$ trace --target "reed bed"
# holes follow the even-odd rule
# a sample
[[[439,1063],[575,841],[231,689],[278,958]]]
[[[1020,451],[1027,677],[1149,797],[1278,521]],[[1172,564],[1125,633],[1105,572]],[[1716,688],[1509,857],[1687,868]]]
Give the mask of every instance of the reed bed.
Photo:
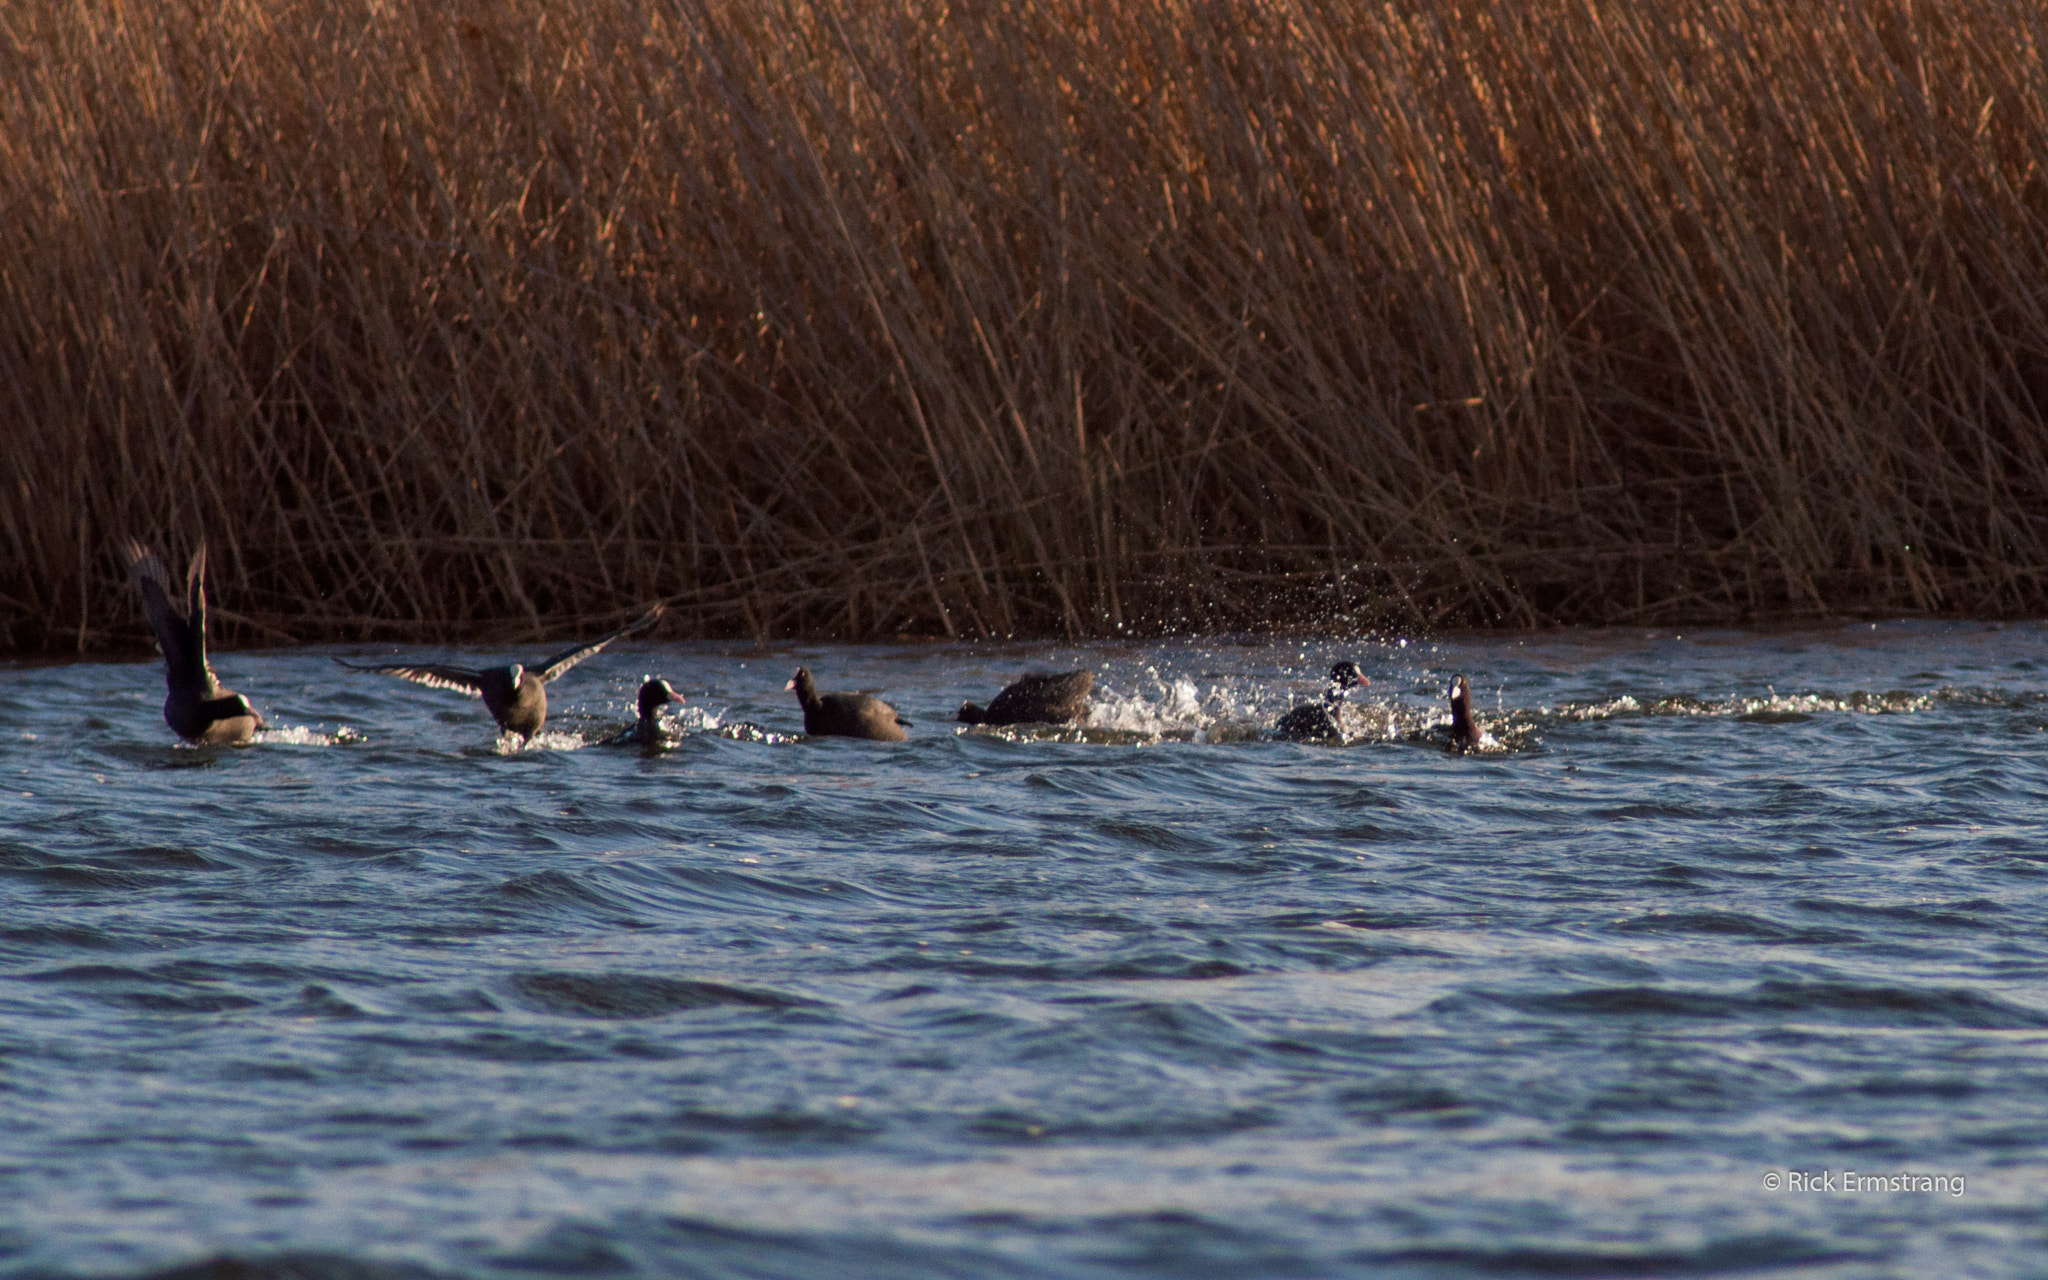
[[[2048,11],[2030,0],[1689,0],[1647,5],[1608,0],[1022,0],[985,5],[837,0],[23,0],[0,13],[0,422],[0,636],[17,653],[135,645],[144,625],[110,548],[130,530],[182,549],[210,540],[217,628],[228,642],[513,639],[623,618],[658,596],[691,633],[854,637],[1732,620],[1812,613],[2042,613],[2048,598]]]

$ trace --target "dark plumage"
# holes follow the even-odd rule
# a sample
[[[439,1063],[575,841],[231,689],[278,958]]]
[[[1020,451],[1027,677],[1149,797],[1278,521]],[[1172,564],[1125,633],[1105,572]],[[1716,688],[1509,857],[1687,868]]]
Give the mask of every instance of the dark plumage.
[[[889,742],[905,741],[909,738],[904,728],[912,724],[886,703],[870,695],[858,693],[819,693],[809,669],[800,667],[785,688],[796,692],[804,713],[805,733],[813,735],[850,737]]]
[[[637,620],[594,641],[581,644],[529,666],[517,663],[481,669],[442,664],[356,664],[336,657],[335,661],[352,670],[388,674],[433,687],[480,695],[501,729],[529,739],[540,732],[547,717],[546,685],[615,640],[651,626],[665,611],[659,602]]]
[[[183,739],[200,744],[227,745],[247,743],[266,723],[245,698],[220,684],[207,658],[205,628],[206,607],[204,586],[206,551],[202,542],[189,563],[185,586],[186,608],[182,613],[172,604],[170,578],[158,555],[133,538],[125,540],[120,549],[129,574],[139,590],[164,659],[168,694],[164,707],[164,720]]]
[[[1340,661],[1330,668],[1326,689],[1321,702],[1303,704],[1292,709],[1277,722],[1275,729],[1277,736],[1292,741],[1316,741],[1342,737],[1339,713],[1348,689],[1370,683],[1354,662]]]
[[[660,720],[660,710],[664,705],[681,703],[685,700],[662,678],[650,676],[645,679],[638,692],[638,718],[635,724],[606,740],[604,746],[642,745],[647,746],[659,746],[665,737]]]
[[[1085,719],[1089,715],[1087,697],[1092,689],[1094,672],[1083,669],[1061,673],[1027,673],[999,692],[986,709],[972,702],[963,703],[957,715],[958,722],[969,724],[1007,725],[1031,723],[1060,723]]]
[[[1484,740],[1484,727],[1473,712],[1471,706],[1469,684],[1462,674],[1454,678],[1450,691],[1450,700],[1452,717],[1450,749],[1461,753],[1479,750]]]

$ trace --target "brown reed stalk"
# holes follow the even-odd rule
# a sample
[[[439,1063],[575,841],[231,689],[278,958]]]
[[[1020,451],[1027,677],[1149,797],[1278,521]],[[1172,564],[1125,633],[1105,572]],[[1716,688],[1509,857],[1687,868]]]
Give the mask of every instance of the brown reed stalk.
[[[1028,0],[1004,7],[799,0],[507,0],[486,9],[348,0],[32,0],[0,17],[0,421],[0,634],[14,652],[134,646],[145,628],[108,549],[130,531],[181,546],[209,538],[223,642],[499,640],[594,627],[659,596],[692,633],[860,637],[1737,619],[1793,613],[2038,613],[2048,601],[2048,94],[2042,10],[2013,0],[1940,7],[1895,0],[1333,4],[1323,0]]]

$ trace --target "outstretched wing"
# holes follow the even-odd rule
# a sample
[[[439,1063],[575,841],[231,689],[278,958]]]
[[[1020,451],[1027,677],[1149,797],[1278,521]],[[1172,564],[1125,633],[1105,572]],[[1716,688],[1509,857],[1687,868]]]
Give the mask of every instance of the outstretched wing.
[[[432,687],[482,696],[482,673],[473,669],[443,664],[356,664],[337,657],[333,660],[350,670],[390,675]]]
[[[650,626],[665,612],[665,604],[657,603],[637,620],[598,639],[578,646],[531,665],[528,669],[544,682],[551,682],[582,661],[596,654],[612,641]]]
[[[206,609],[204,585],[206,568],[207,549],[203,539],[198,545],[188,565],[186,586],[188,599],[186,613],[188,628],[198,647],[200,659],[204,662],[204,644]]]
[[[170,598],[171,583],[166,569],[157,555],[137,540],[130,538],[123,541],[120,550],[128,571],[143,599],[146,611],[169,671],[183,677],[196,675],[204,666],[203,644],[195,647],[191,640],[194,634],[187,617],[179,613]]]
[[[209,693],[217,688],[219,683],[206,654],[206,615],[205,580],[207,556],[206,544],[202,539],[188,564],[186,626],[191,652],[195,653],[200,675]]]

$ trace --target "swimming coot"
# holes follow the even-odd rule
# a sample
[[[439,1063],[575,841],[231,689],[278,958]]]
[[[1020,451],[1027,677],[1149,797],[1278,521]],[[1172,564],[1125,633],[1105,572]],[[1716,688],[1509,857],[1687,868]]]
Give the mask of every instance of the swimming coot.
[[[659,712],[664,705],[683,703],[684,699],[661,677],[647,676],[638,690],[638,717],[636,723],[604,741],[605,746],[660,746],[665,738]]]
[[[891,742],[906,741],[908,736],[903,727],[912,725],[884,701],[863,693],[819,693],[809,669],[800,667],[785,688],[796,692],[803,709],[806,734],[821,736],[841,736]]]
[[[1027,673],[999,692],[986,709],[972,702],[962,703],[957,720],[967,724],[1007,725],[1031,723],[1063,723],[1086,719],[1088,712],[1087,698],[1092,689],[1094,672],[1083,669],[1062,673]]]
[[[1320,702],[1303,704],[1290,711],[1277,722],[1275,732],[1280,738],[1293,741],[1318,741],[1343,738],[1339,714],[1348,689],[1370,683],[1354,662],[1340,661],[1330,668],[1325,692]]]
[[[1483,744],[1485,732],[1482,724],[1471,709],[1469,682],[1461,673],[1455,677],[1450,690],[1450,700],[1452,717],[1450,749],[1460,753],[1478,751]]]

